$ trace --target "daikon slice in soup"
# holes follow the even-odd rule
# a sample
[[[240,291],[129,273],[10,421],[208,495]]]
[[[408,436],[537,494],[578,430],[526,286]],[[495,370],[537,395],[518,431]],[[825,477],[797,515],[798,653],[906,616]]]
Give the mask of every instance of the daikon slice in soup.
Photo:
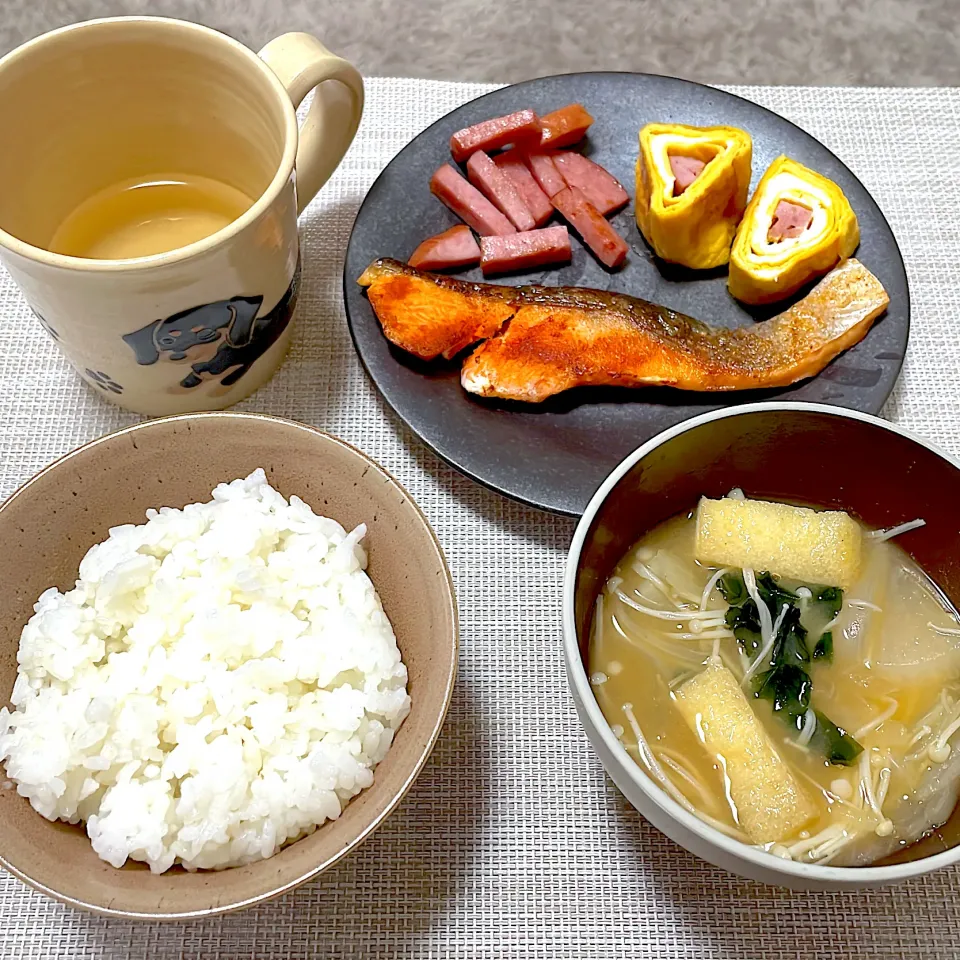
[[[888,531],[870,531],[847,515],[747,499],[738,491],[723,500],[703,500],[695,511],[663,522],[630,550],[607,581],[596,603],[588,654],[592,688],[607,721],[627,752],[674,800],[726,835],[798,862],[852,866],[870,864],[917,841],[950,818],[960,786],[960,618],[933,581],[895,542],[896,535],[921,521]]]

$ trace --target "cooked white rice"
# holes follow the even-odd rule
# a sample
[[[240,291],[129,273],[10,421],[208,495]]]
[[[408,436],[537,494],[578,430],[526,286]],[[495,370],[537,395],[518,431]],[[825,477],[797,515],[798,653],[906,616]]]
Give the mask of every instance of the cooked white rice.
[[[287,843],[338,816],[350,798],[372,783],[374,767],[385,755],[411,704],[406,691],[407,674],[390,624],[365,569],[364,525],[347,534],[336,521],[318,516],[296,496],[288,504],[259,471],[214,489],[212,502],[148,511],[146,524],[116,527],[82,559],[76,588],[64,594],[52,588],[42,594],[20,640],[13,712],[0,708],[0,757],[18,790],[45,818],[84,823],[97,854],[118,868],[130,857],[161,873],[178,861],[188,868],[222,868],[271,856]]]

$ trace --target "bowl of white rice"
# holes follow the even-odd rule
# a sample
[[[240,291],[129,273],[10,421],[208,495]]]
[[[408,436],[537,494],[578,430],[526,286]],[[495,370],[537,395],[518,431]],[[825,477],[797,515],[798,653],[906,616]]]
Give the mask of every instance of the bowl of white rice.
[[[457,668],[457,612],[449,571],[429,523],[401,486],[366,455],[331,436],[294,422],[250,414],[206,413],[149,421],[96,440],[49,466],[0,506],[0,864],[23,881],[70,905],[125,918],[184,919],[240,909],[287,891],[327,869],[371,834],[405,795],[434,747],[451,697]]]

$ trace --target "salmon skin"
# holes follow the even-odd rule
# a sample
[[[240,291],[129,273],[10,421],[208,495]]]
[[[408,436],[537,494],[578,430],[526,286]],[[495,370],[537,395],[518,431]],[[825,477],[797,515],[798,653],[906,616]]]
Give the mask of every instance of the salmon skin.
[[[389,340],[425,359],[441,355],[450,357],[475,341],[486,340],[463,364],[461,383],[466,391],[483,396],[537,403],[573,387],[588,385],[640,386],[659,385],[708,392],[782,387],[818,374],[834,357],[860,341],[890,301],[881,283],[857,260],[849,259],[833,270],[804,298],[773,319],[736,329],[716,328],[659,305],[625,295],[590,289],[535,286],[511,287],[459,281],[426,274],[393,260],[376,260],[360,278]]]

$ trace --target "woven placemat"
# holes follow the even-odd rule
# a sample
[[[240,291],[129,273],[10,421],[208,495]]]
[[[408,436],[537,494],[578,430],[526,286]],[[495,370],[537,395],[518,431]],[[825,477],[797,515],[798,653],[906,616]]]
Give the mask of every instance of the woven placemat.
[[[7,875],[0,876],[0,958],[173,958],[294,960],[311,957],[711,958],[925,958],[957,956],[959,871],[949,870],[890,889],[848,894],[792,893],[738,879],[695,859],[644,822],[610,785],[579,726],[565,683],[560,646],[560,579],[573,524],[507,501],[464,479],[426,450],[385,407],[359,366],[347,332],[341,300],[341,264],[351,226],[363,194],[388,160],[425,125],[488,87],[383,78],[368,81],[368,105],[359,136],[340,169],[303,217],[303,278],[299,325],[290,357],[276,378],[241,408],[291,417],[330,431],[365,450],[405,484],[430,518],[448,555],[459,598],[463,640],[458,688],[437,750],[403,805],[359,851],[315,882],[265,906],[206,922],[172,926],[97,919],[50,902]],[[949,148],[960,136],[960,90],[737,88],[733,91],[774,109],[817,136],[856,171],[886,213],[902,246],[911,281],[914,323],[906,366],[885,414],[953,452],[960,453],[958,314],[960,310],[960,152]],[[76,377],[34,320],[7,277],[0,271],[0,495],[5,496],[40,467],[79,444],[136,419],[111,406]]]

